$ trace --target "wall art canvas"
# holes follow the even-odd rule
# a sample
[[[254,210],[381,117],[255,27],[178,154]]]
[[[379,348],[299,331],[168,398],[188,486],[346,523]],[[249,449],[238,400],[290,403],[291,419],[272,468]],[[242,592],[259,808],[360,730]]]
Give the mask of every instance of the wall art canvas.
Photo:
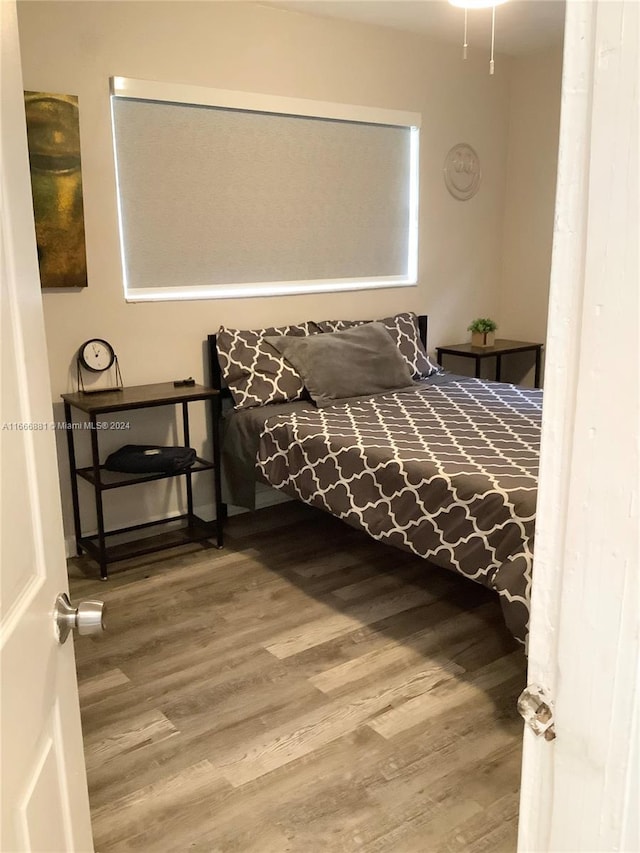
[[[74,288],[87,286],[87,276],[81,166],[78,100],[77,96],[25,91],[25,104],[33,202],[41,284],[41,288]]]

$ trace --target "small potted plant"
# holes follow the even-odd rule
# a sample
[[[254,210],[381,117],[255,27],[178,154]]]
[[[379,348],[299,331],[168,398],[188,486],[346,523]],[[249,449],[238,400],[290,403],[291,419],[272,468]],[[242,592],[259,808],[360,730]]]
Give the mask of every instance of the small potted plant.
[[[472,346],[487,347],[494,346],[495,342],[495,330],[498,328],[496,322],[489,318],[477,318],[468,327],[468,331],[472,331]]]

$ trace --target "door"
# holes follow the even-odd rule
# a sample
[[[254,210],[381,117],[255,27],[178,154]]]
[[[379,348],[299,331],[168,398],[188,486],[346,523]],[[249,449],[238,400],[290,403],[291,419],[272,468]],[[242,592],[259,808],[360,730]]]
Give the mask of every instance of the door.
[[[2,815],[0,845],[1,851],[74,851],[78,853],[93,850],[81,732],[73,643],[58,644],[52,615],[57,594],[67,590],[67,582],[49,380],[31,198],[15,2],[4,0],[0,4],[1,26],[1,146],[0,271],[2,278],[1,330],[1,404],[0,448],[1,584],[0,634],[2,678],[1,711],[2,785]]]
[[[558,176],[551,286],[529,657],[529,683],[544,687],[555,705],[555,740],[547,741],[525,728],[518,849],[524,853],[640,851],[638,814],[640,767],[638,722],[640,718],[638,475],[639,398],[638,223],[638,43],[640,3],[607,1],[567,3]]]

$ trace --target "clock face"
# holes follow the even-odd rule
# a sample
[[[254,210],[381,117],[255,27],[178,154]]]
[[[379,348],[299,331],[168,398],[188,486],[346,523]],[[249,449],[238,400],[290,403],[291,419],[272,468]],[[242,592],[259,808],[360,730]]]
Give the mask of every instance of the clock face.
[[[108,342],[101,339],[91,339],[80,346],[79,354],[80,360],[83,366],[87,369],[96,372],[101,372],[111,367],[115,359],[115,354],[113,348]]]

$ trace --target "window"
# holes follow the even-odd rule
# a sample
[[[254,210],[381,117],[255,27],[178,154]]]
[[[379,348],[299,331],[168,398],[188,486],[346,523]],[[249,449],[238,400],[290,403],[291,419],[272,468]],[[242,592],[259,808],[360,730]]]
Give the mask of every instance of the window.
[[[413,285],[417,276],[417,243],[419,118],[418,114],[117,78],[112,78],[112,112],[125,295],[128,300],[189,299],[275,295]]]

